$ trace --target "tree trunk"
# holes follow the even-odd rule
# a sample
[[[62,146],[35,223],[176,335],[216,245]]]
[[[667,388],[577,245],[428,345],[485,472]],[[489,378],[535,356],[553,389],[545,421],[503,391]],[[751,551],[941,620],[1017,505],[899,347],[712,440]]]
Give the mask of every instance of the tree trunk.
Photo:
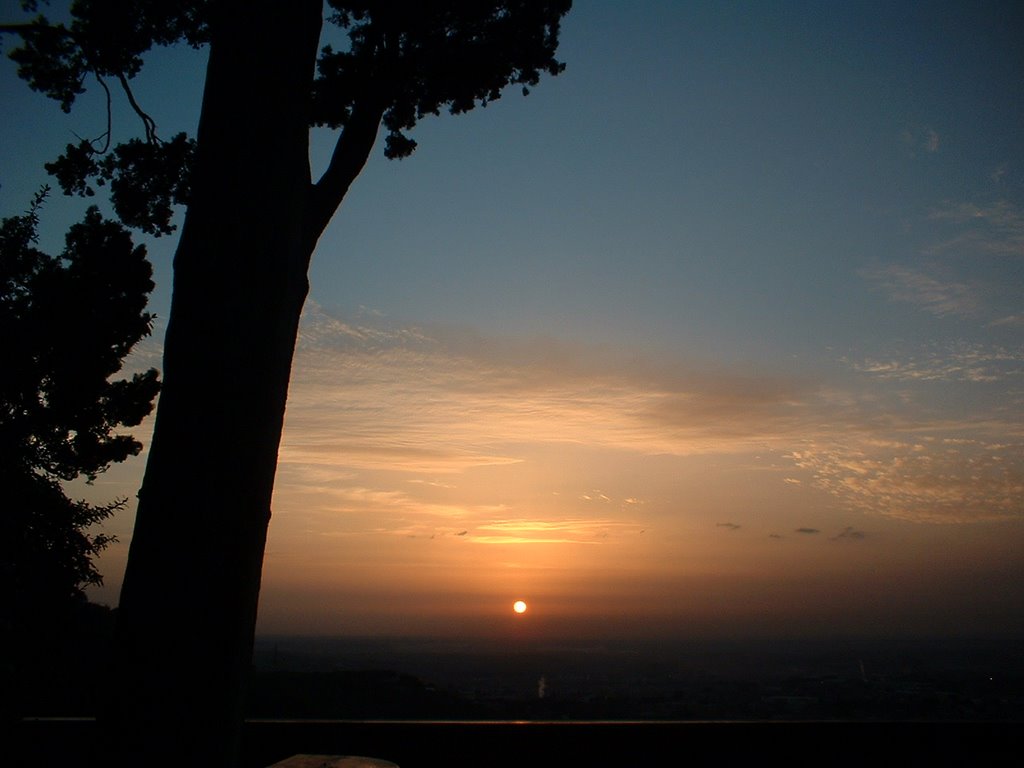
[[[124,765],[229,766],[236,762],[241,729],[244,685],[250,666],[263,555],[289,378],[300,313],[307,291],[307,268],[316,237],[309,225],[308,101],[322,18],[321,0],[258,0],[218,4],[198,135],[198,154],[192,194],[175,259],[173,295],[164,353],[164,379],[120,603],[116,644],[116,667],[106,719],[106,737]]]

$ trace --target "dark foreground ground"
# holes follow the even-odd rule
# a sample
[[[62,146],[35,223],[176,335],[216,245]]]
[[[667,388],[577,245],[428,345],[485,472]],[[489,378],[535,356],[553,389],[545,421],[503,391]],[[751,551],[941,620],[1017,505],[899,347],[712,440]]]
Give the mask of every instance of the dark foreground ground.
[[[243,768],[262,768],[297,753],[367,755],[394,761],[404,768],[428,767],[661,766],[1020,766],[1024,747],[1024,640],[903,640],[752,643],[748,641],[699,646],[544,646],[510,649],[428,640],[266,638],[258,641],[250,685]],[[23,686],[3,692],[10,704],[0,726],[14,725],[14,734],[0,743],[0,766],[99,768],[95,714],[94,660],[79,667],[48,663],[21,676]]]
[[[1023,731],[1020,723],[746,722],[603,722],[249,721],[246,728],[245,768],[261,768],[296,753],[369,755],[390,760],[405,768],[440,766],[457,768],[571,766],[735,766],[777,764],[784,766],[986,766],[1019,765]],[[97,767],[90,745],[95,743],[95,723],[90,720],[30,720],[20,723],[16,740],[8,745],[7,757],[20,753],[22,760],[7,765]]]

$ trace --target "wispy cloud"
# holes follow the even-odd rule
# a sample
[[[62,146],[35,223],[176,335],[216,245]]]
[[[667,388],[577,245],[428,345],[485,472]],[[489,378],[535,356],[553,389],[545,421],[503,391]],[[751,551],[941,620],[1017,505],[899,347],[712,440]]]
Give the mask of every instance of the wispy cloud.
[[[928,247],[925,252],[931,254],[948,254],[966,257],[985,255],[1006,258],[1024,258],[1024,212],[1014,203],[1004,200],[981,205],[973,202],[949,202],[933,210],[929,217],[932,221],[952,225],[952,230],[947,237],[941,238]]]
[[[918,251],[899,263],[880,264],[861,271],[861,276],[895,301],[910,304],[939,317],[956,316],[986,321],[991,326],[997,326],[1004,320],[1011,322],[1019,313],[1020,297],[1024,292],[1024,212],[1014,203],[1001,200],[984,204],[972,202],[947,202],[931,210],[925,220],[928,235]]]
[[[908,381],[934,381],[938,380],[980,383],[999,381],[1024,374],[1024,349],[1015,351],[1004,347],[973,342],[958,341],[944,344],[933,344],[915,354],[899,357],[870,358],[850,363],[855,369],[881,379]]]
[[[1014,314],[1002,317],[992,321],[989,325],[992,327],[1000,327],[1007,326],[1011,327],[1024,326],[1024,314]]]
[[[902,142],[914,157],[919,150],[929,154],[933,154],[939,151],[942,142],[940,135],[932,126],[915,126],[905,128],[902,132],[900,138]]]
[[[816,400],[816,387],[812,383],[766,376],[705,375],[617,360],[605,350],[570,348],[551,354],[558,347],[542,339],[534,345],[491,339],[486,345],[471,337],[430,335],[421,330],[356,327],[330,318],[314,306],[304,321],[288,407],[281,457],[282,463],[413,472],[436,477],[477,467],[512,464],[523,460],[519,446],[543,444],[613,448],[648,454],[690,455],[709,452],[741,452],[782,434],[803,432],[807,403]],[[590,492],[591,500],[602,500],[601,492]]]
[[[979,309],[980,301],[973,287],[964,282],[948,279],[929,273],[923,269],[894,264],[890,264],[863,270],[862,276],[888,294],[891,300],[912,304],[940,317],[948,315],[973,316]]]
[[[848,526],[835,536],[830,538],[834,540],[849,541],[859,541],[867,538],[867,534],[850,526]]]
[[[1024,516],[1024,443],[995,443],[973,438],[939,438],[921,434],[917,440],[863,440],[856,443],[834,443],[830,445],[816,445],[791,455],[796,465],[812,472],[816,486],[832,495],[843,505],[880,515],[918,522],[949,523],[1017,518]]]
[[[475,496],[463,487],[470,477],[519,477],[540,467],[553,454],[649,457],[754,456],[768,448],[791,458],[771,471],[797,495],[824,489],[838,506],[906,519],[960,521],[1004,518],[1020,514],[1024,491],[1020,403],[994,397],[988,407],[968,396],[956,413],[881,384],[890,380],[911,388],[934,380],[953,381],[957,387],[978,387],[1019,374],[1024,365],[1024,352],[966,344],[936,347],[915,357],[866,359],[852,365],[866,376],[846,389],[801,379],[735,373],[700,374],[681,366],[656,365],[630,356],[628,365],[607,349],[589,349],[540,340],[535,344],[406,329],[353,326],[324,316],[314,305],[298,349],[280,459],[278,488],[301,507],[377,519],[380,529],[407,535],[468,532],[464,539],[483,542],[513,535],[510,530],[480,527],[538,514],[515,500],[516,486],[493,481]],[[560,516],[571,517],[588,508],[648,516],[655,508],[638,504],[643,478],[635,488],[599,490],[606,473],[579,474],[579,485],[561,487]],[[565,539],[566,535],[535,531],[526,538]]]
[[[631,523],[610,519],[569,519],[560,521],[534,520],[504,520],[478,525],[469,540],[482,544],[599,544],[611,535],[639,531],[639,527]]]

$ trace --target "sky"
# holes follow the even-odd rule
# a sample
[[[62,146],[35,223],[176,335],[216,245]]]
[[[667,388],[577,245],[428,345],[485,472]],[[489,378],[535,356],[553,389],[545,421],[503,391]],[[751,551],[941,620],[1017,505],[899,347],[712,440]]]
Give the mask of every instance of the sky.
[[[413,132],[420,148],[408,160],[387,161],[379,146],[317,247],[293,372],[264,570],[258,630],[263,633],[477,636],[512,640],[620,637],[1003,635],[1024,632],[1024,36],[1024,12],[1016,3],[620,2],[580,0],[564,21],[560,49],[566,72],[469,114],[426,119]],[[41,165],[77,135],[102,133],[102,99],[93,87],[70,117],[17,81],[8,61],[0,69],[0,215],[19,214],[46,177]],[[165,136],[195,127],[202,85],[203,53],[156,51],[138,79],[137,93]],[[154,264],[156,333],[135,352],[132,367],[158,365],[169,300],[173,237],[146,241]],[[92,597],[114,605],[131,535],[131,508],[104,526],[120,538],[99,560],[106,582]],[[98,500],[135,495],[145,454],[75,491]],[[55,246],[85,204],[52,196],[44,213],[43,245]],[[317,131],[310,156],[315,170],[330,156],[329,136]],[[127,137],[138,129],[124,104],[115,104],[115,131]]]

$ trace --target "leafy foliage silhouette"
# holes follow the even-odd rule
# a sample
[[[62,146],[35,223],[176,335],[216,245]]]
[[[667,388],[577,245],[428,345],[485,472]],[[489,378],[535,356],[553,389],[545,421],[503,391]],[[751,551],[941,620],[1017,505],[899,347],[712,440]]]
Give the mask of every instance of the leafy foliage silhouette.
[[[110,466],[139,453],[142,444],[119,428],[137,426],[151,410],[159,387],[156,369],[112,381],[133,346],[150,332],[152,316],[144,310],[153,285],[144,247],[134,246],[127,231],[115,222],[104,220],[94,207],[67,233],[64,251],[56,257],[36,248],[40,209],[46,190],[37,196],[27,213],[0,221],[0,357],[4,362],[0,376],[0,491],[5,499],[2,525],[2,581],[7,633],[22,661],[58,631],[74,605],[85,601],[83,587],[103,583],[93,560],[113,539],[92,529],[127,502],[121,498],[99,506],[68,497],[62,482],[84,477],[89,483]]]
[[[308,290],[307,269],[316,243],[363,167],[383,127],[385,156],[407,158],[417,147],[409,133],[427,115],[463,113],[496,100],[512,85],[527,93],[545,75],[559,75],[564,65],[555,58],[562,17],[570,10],[570,0],[293,0],[74,0],[67,23],[52,23],[42,15],[27,24],[0,27],[23,41],[11,55],[28,84],[70,110],[92,77],[111,99],[110,83],[116,83],[142,123],[142,138],[109,149],[111,131],[71,146],[49,167],[66,192],[88,196],[109,182],[116,211],[124,223],[158,235],[171,231],[173,206],[185,202],[187,209],[175,257],[174,292],[164,350],[164,383],[122,591],[117,633],[118,674],[108,721],[121,740],[123,764],[152,761],[156,742],[166,764],[232,764],[236,759],[275,470],[299,317]],[[210,47],[203,102],[195,144],[181,135],[164,142],[130,87],[150,48],[176,43]],[[326,168],[314,182],[309,162],[309,132],[315,125],[336,129],[336,144]],[[185,568],[177,539],[184,519],[202,520],[203,535],[190,539]],[[344,45],[319,47],[324,18],[348,38]],[[188,712],[189,739],[174,731]],[[155,677],[151,663],[158,657],[164,670]]]

